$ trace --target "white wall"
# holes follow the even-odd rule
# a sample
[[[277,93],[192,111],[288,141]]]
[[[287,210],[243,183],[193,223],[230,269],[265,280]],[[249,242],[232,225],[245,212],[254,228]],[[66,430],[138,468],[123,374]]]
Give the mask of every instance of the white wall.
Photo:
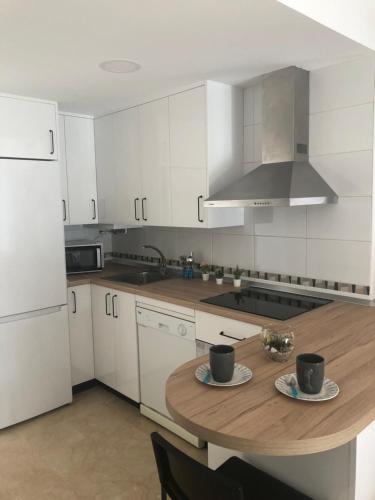
[[[364,58],[312,71],[310,77],[310,160],[313,165],[339,195],[338,205],[311,207],[246,209],[246,226],[213,230],[182,230],[163,228],[151,228],[130,230],[128,236],[113,237],[113,251],[142,254],[140,246],[146,242],[160,246],[169,258],[176,258],[193,250],[197,260],[229,267],[238,265],[246,269],[360,285],[370,286],[372,242],[372,206],[374,91],[374,59]],[[255,86],[245,90],[244,137],[244,172],[248,171],[261,163],[261,94],[259,86]]]
[[[65,241],[74,240],[78,240],[82,239],[92,241],[96,241],[103,242],[103,248],[104,254],[112,252],[112,236],[110,233],[100,234],[99,231],[106,228],[103,226],[96,226],[90,227],[89,225],[85,226],[79,225],[74,226],[64,226],[65,237]]]

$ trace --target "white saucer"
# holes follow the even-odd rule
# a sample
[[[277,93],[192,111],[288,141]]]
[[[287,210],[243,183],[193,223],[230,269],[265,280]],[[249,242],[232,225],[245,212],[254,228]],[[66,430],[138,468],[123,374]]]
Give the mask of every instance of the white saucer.
[[[248,381],[252,378],[252,371],[247,367],[241,364],[235,363],[234,369],[234,373],[232,378],[229,382],[221,383],[214,380],[211,373],[209,363],[206,363],[201,365],[196,369],[195,374],[196,378],[201,382],[208,385],[222,387],[234,386],[242,384]]]
[[[339,393],[339,388],[337,384],[331,380],[325,377],[323,384],[322,389],[319,394],[308,394],[301,391],[298,385],[297,378],[295,373],[282,375],[275,382],[275,386],[278,391],[287,396],[296,399],[306,401],[312,401],[316,402],[329,400],[335,398]],[[290,384],[293,379],[295,383],[294,387]]]

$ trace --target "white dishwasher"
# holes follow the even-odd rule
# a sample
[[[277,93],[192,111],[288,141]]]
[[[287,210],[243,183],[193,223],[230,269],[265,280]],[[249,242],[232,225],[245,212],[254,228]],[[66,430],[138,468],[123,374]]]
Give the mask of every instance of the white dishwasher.
[[[136,309],[139,349],[139,356],[141,413],[177,434],[196,446],[203,447],[203,442],[176,424],[173,420],[166,407],[165,398],[166,382],[170,374],[180,365],[196,357],[195,330],[195,323],[194,318],[172,311],[164,310],[160,308],[138,303]]]

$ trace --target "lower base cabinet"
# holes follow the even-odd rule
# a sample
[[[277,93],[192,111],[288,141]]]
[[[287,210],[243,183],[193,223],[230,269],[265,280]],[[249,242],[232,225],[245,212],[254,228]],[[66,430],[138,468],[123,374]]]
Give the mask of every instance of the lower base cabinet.
[[[94,379],[95,378],[94,369],[93,337],[92,328],[91,295],[91,286],[87,284],[68,288],[69,331],[70,339],[71,364],[72,386]]]
[[[127,293],[97,285],[92,285],[92,308],[95,369],[95,378],[124,395],[137,402],[140,402],[139,383],[138,355],[137,332],[135,310],[135,296]]]

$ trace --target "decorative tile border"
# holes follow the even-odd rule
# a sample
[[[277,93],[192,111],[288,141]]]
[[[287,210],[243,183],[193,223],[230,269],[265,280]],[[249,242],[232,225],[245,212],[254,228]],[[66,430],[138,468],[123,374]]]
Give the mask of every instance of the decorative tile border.
[[[333,281],[302,277],[273,273],[263,272],[252,270],[244,270],[244,278],[252,278],[280,283],[290,284],[298,286],[317,288],[325,290],[370,296],[370,287],[361,285],[337,282]],[[148,263],[160,263],[160,258],[127,253],[113,252],[106,252],[104,256],[106,259],[111,257],[116,258],[132,260]],[[212,274],[216,268],[221,267],[226,275],[232,275],[234,268],[230,267],[226,267],[211,265],[210,267]],[[167,265],[175,267],[182,267],[180,260],[172,259],[167,259]],[[194,264],[195,269],[199,270],[199,264]]]

